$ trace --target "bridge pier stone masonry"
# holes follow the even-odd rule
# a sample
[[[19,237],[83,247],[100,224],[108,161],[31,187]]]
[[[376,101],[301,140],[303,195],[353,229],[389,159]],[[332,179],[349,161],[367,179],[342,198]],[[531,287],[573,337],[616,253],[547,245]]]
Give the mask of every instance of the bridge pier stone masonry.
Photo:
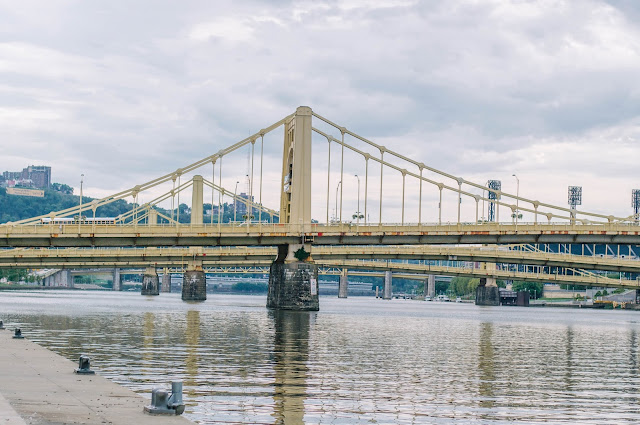
[[[169,272],[168,268],[164,268],[162,277],[161,281],[161,285],[160,292],[165,293],[170,293],[171,291],[171,275]]]
[[[182,293],[181,297],[183,301],[204,301],[207,299],[206,290],[206,275],[203,269],[201,260],[196,258],[190,261],[188,266],[183,275]]]
[[[348,296],[348,269],[344,268],[341,273],[339,279],[339,287],[338,298],[347,298]]]
[[[155,267],[147,267],[143,276],[141,295],[159,295],[159,279]]]
[[[390,271],[385,271],[384,280],[383,299],[388,300],[392,299],[393,294],[392,291],[392,272]]]
[[[476,296],[475,303],[476,305],[491,306],[500,306],[500,292],[495,277],[490,275],[491,271],[495,271],[496,267],[495,263],[483,263],[483,268],[487,271],[488,275],[487,277],[480,278],[480,283],[476,290]]]
[[[295,257],[295,252],[310,252],[310,245],[306,250],[303,244],[297,245],[282,245],[278,247],[278,257],[270,267],[267,308],[283,310],[310,311],[319,311],[318,283],[318,266],[307,257],[304,261]]]

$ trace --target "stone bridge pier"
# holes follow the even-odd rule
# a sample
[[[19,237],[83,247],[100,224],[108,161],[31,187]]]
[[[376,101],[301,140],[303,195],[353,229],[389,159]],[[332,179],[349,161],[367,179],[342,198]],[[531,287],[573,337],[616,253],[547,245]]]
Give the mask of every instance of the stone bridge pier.
[[[339,285],[338,298],[347,298],[348,294],[348,269],[344,268],[341,273],[340,277],[339,278]]]
[[[306,260],[302,261],[295,257],[294,253],[301,249],[310,253],[310,246],[301,244],[297,245],[282,245],[278,247],[278,257],[270,267],[267,308],[286,310],[319,311],[318,284],[318,266],[311,261]]]
[[[62,269],[57,272],[43,279],[43,286],[52,287],[66,287],[73,288],[73,280],[69,269]]]
[[[384,279],[383,298],[383,299],[388,300],[392,299],[393,295],[392,288],[392,272],[390,271],[385,271]]]
[[[182,296],[182,301],[204,301],[207,299],[206,290],[206,275],[202,267],[202,261],[194,258],[189,264],[183,275]]]
[[[480,283],[476,290],[476,296],[475,303],[476,305],[491,306],[500,306],[500,294],[495,277],[493,274],[496,269],[496,263],[482,263],[482,268],[487,272],[487,277],[480,278]]]
[[[168,268],[164,268],[162,277],[161,281],[161,285],[160,292],[165,293],[170,293],[171,291],[171,275]]]
[[[147,267],[143,276],[141,295],[159,295],[159,279],[155,267]]]

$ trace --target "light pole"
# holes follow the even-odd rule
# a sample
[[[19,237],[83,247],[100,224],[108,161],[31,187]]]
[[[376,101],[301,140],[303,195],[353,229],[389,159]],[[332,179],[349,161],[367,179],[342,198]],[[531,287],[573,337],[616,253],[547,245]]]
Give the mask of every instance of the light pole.
[[[342,182],[343,181],[339,181],[336,188],[336,192],[334,216],[335,220],[339,219],[338,218],[338,191]]]
[[[237,186],[239,182],[238,180],[235,185],[234,194],[234,200],[233,198],[234,206],[234,225],[237,219]]]
[[[515,223],[516,232],[517,230],[518,223],[519,209],[519,178],[514,174],[511,175],[516,178],[517,182],[516,204]]]
[[[358,182],[358,187],[357,206],[357,225],[359,225],[360,215],[360,179],[358,175],[356,173],[355,177],[357,178]]]

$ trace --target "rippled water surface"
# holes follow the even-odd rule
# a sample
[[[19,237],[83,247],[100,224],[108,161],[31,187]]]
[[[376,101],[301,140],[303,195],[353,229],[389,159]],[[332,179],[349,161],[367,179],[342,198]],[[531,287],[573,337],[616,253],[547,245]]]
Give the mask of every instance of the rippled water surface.
[[[201,423],[293,424],[416,423],[452,424],[557,423],[603,424],[640,423],[638,344],[640,312],[584,310],[551,308],[477,307],[473,305],[396,300],[384,301],[371,298],[321,298],[320,313],[271,312],[265,309],[266,297],[211,295],[205,303],[183,303],[177,293],[148,298],[135,293],[60,291],[0,292],[0,318],[11,326],[18,325],[29,338],[75,361],[81,352],[92,356],[92,367],[104,376],[147,396],[153,388],[177,378],[184,381],[187,417]]]

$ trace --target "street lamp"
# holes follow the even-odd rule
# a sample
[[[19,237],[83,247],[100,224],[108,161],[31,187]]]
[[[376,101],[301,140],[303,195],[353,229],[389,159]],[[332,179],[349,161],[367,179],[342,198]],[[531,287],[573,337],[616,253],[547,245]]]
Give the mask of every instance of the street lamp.
[[[339,181],[336,188],[336,193],[334,215],[335,220],[337,220],[338,216],[338,191],[342,182],[343,181]]]
[[[358,175],[356,173],[355,177],[357,178],[358,182],[358,187],[357,206],[357,223],[359,226],[360,215],[361,217],[360,208],[360,179]]]
[[[234,224],[237,220],[237,186],[239,182],[238,180],[235,185],[234,194],[234,200],[233,198],[234,206]]]
[[[516,230],[517,231],[518,220],[519,210],[519,178],[514,174],[511,175],[516,178],[517,182],[516,204],[515,222]]]

